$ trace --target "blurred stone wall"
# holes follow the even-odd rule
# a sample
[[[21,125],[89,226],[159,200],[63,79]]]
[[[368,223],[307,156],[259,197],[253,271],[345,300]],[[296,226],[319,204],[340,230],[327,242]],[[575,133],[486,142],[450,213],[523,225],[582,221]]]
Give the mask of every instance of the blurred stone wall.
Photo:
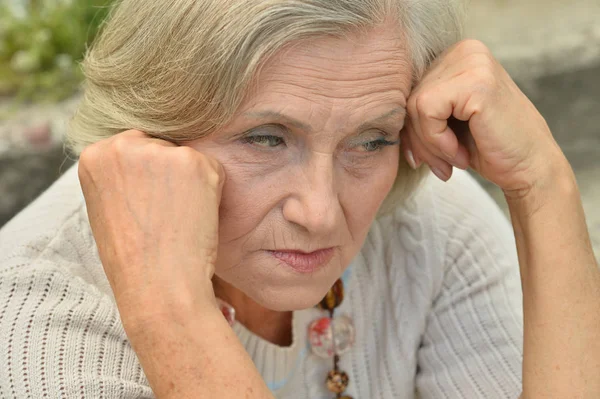
[[[586,68],[591,65],[600,62],[600,0],[470,0],[467,35],[484,41],[514,78],[525,83],[529,80],[544,76]]]

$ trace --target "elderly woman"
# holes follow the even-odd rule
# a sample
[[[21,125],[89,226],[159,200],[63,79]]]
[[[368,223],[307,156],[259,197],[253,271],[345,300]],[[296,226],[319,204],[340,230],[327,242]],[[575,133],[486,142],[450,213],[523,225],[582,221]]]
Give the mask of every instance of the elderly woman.
[[[70,144],[82,152],[79,164],[1,231],[0,286],[0,397],[35,398],[414,398],[600,398],[600,276],[591,250],[574,174],[543,119],[485,47],[477,41],[459,41],[463,7],[456,1],[426,0],[122,0],[83,62],[86,78],[85,95],[71,126]],[[468,174],[454,169],[472,169],[504,190],[515,235],[497,207]]]

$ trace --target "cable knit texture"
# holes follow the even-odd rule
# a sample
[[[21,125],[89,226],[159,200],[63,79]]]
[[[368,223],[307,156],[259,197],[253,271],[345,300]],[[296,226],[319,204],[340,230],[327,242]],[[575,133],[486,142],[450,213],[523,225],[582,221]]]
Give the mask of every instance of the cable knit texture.
[[[351,376],[347,393],[356,399],[407,398],[449,398],[518,398],[521,382],[522,340],[522,302],[515,245],[511,227],[492,200],[467,173],[458,170],[448,184],[429,177],[415,196],[394,213],[375,220],[361,251],[345,273],[346,298],[336,313],[351,315],[356,327],[356,345],[341,357],[340,366]],[[125,333],[91,233],[75,166],[30,206],[0,230],[0,398],[151,398],[155,397]],[[239,324],[233,328],[277,398],[330,399],[335,396],[326,390],[324,380],[332,362],[311,355],[305,332],[310,321],[324,314],[313,308],[293,313],[293,345],[284,348],[268,343]]]

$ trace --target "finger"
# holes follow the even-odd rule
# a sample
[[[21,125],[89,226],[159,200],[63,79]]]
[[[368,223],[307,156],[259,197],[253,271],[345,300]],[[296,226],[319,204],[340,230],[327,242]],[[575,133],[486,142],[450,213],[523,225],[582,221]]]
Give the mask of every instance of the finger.
[[[421,160],[417,158],[414,152],[412,143],[411,142],[411,136],[412,135],[408,134],[406,127],[401,132],[401,151],[404,157],[411,168],[416,170],[421,166],[422,162]]]
[[[411,149],[417,145],[413,143],[418,143],[419,151],[412,150],[413,155],[418,158],[417,154],[424,153],[430,153],[434,156],[441,159],[450,164],[460,169],[467,170],[470,165],[470,155],[468,149],[458,141],[455,134],[451,128],[448,128],[448,132],[455,141],[455,146],[457,147],[456,154],[453,156],[446,155],[439,148],[437,143],[425,142],[423,138],[423,134],[417,133],[419,130],[415,128],[413,133],[409,135],[410,139]],[[415,138],[412,138],[413,134]]]
[[[452,117],[457,104],[456,98],[461,94],[461,87],[456,87],[460,79],[453,79],[447,82],[422,88],[413,94],[409,101],[409,108],[413,116],[416,134],[429,151],[462,169],[469,168],[469,154],[467,150],[459,141],[455,133],[448,124],[448,119]]]
[[[406,133],[410,138],[410,146],[416,160],[420,163],[421,160],[428,164],[432,172],[439,178],[444,181],[447,181],[452,176],[453,170],[452,166],[447,162],[429,151],[414,132],[414,130],[409,123],[406,128]]]
[[[434,152],[440,152],[445,155],[448,159],[452,159],[458,151],[458,141],[456,137],[448,126],[447,120],[451,117],[455,106],[456,91],[450,92],[447,82],[442,84],[430,85],[421,89],[414,93],[414,97],[410,99],[415,129],[415,132],[422,142]]]
[[[180,152],[180,157],[185,156],[189,156],[201,163],[201,168],[206,174],[209,184],[217,189],[217,200],[220,201],[224,184],[226,180],[226,173],[222,164],[214,157],[199,151],[194,147],[187,145],[183,145],[174,150]]]
[[[214,170],[217,172],[219,180],[218,189],[218,193],[219,199],[221,198],[222,190],[226,180],[226,175],[225,170],[223,166],[217,159],[213,157],[208,155],[204,155],[208,161],[212,168]]]
[[[416,158],[417,162],[423,161],[442,172],[447,172],[448,167],[444,165],[449,163],[447,162],[442,162],[444,157],[435,147],[424,142],[420,133],[422,131],[421,124],[421,119],[415,103],[415,97],[410,97],[408,103],[408,115],[406,128],[412,148],[413,156]]]

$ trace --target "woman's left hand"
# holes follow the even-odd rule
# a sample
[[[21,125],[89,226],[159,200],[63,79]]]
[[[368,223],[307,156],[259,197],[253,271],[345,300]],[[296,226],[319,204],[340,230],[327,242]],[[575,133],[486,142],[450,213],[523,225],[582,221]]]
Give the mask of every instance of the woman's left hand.
[[[523,373],[523,398],[600,398],[600,382],[597,377],[600,369],[600,344],[598,338],[600,326],[600,274],[590,241],[580,196],[573,171],[554,139],[544,119],[482,43],[470,40],[458,43],[438,58],[408,99],[408,121],[402,137],[405,156],[414,167],[425,161],[442,180],[447,180],[452,172],[452,165],[465,169],[471,167],[503,190],[508,203],[514,230],[521,274],[524,320]],[[417,161],[411,162],[411,153]]]
[[[437,59],[413,91],[408,101],[408,115],[407,126],[403,133],[403,149],[408,162],[417,167],[423,162],[428,163],[434,173],[444,181],[449,179],[452,173],[452,165],[463,169],[472,168],[485,178],[502,188],[506,194],[523,194],[552,174],[549,169],[554,164],[566,164],[555,160],[564,160],[564,156],[555,141],[544,119],[529,100],[520,90],[483,43],[473,40],[465,40],[450,48]]]

